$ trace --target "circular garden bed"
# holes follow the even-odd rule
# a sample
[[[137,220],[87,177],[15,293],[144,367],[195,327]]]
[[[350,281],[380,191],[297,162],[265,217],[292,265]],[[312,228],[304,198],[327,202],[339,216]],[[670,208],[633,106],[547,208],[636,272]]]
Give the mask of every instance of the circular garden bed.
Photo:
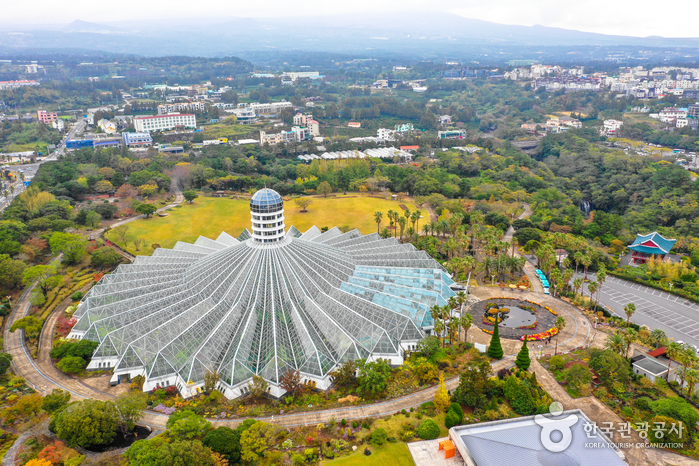
[[[545,306],[530,301],[513,298],[497,297],[477,302],[469,307],[468,311],[473,317],[473,323],[482,330],[492,334],[494,327],[495,319],[499,319],[499,333],[501,337],[520,340],[526,335],[529,341],[544,340],[557,333],[555,326],[556,312]]]

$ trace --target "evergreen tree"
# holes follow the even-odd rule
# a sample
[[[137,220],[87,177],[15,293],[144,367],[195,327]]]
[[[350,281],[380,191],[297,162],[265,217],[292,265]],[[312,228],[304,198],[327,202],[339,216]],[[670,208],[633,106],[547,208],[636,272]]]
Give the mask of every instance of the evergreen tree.
[[[525,335],[521,349],[517,356],[515,363],[517,367],[521,369],[527,371],[531,364],[531,361],[529,355],[529,351],[527,345],[527,336]]]
[[[499,315],[496,315],[494,330],[489,347],[488,348],[487,355],[492,358],[497,359],[502,359],[504,352],[501,345],[499,334]]]

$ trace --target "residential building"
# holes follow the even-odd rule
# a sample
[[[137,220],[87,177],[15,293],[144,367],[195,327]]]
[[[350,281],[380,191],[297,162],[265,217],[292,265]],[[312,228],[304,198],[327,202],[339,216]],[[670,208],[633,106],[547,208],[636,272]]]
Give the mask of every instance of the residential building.
[[[37,113],[38,120],[39,122],[47,124],[57,120],[59,115],[55,112],[48,112],[44,110],[38,110]]]
[[[379,128],[377,131],[377,138],[388,141],[393,141],[395,138],[395,131],[390,129],[384,128]]]
[[[603,123],[603,132],[609,135],[611,135],[616,134],[623,124],[623,122],[622,121],[610,119],[611,120],[605,120]]]
[[[540,124],[534,124],[526,123],[521,125],[521,128],[529,132],[535,132],[537,131],[537,127],[542,127],[542,125]]]
[[[464,138],[466,134],[464,130],[448,130],[444,131],[438,131],[438,138],[441,139],[460,139]]]
[[[116,132],[117,131],[117,127],[116,123],[113,122],[106,119],[102,119],[97,122],[97,124],[101,130],[108,134],[111,134]]]
[[[171,130],[178,128],[183,128],[192,129],[196,128],[196,119],[194,114],[171,114],[169,115],[163,115],[140,117],[135,117],[133,120],[135,128],[137,132],[145,132]]]
[[[53,129],[56,129],[60,131],[64,131],[65,129],[65,124],[64,120],[59,118],[51,123]]]
[[[670,107],[662,109],[659,113],[659,117],[660,121],[668,123],[674,122],[678,119],[682,118],[686,118],[688,114],[688,108],[683,108]]]
[[[644,354],[636,354],[631,359],[633,372],[646,378],[655,383],[657,379],[662,379],[668,382],[679,381],[676,371],[682,365],[675,361],[670,364],[670,360],[667,356],[667,352],[665,347],[661,347]]]
[[[242,104],[238,104],[239,108],[247,107],[254,111],[258,115],[272,115],[279,114],[283,108],[293,108],[293,104],[290,102],[282,101],[280,102],[260,103]]]
[[[181,103],[174,103],[164,104],[158,105],[157,109],[158,115],[167,115],[183,111],[190,111],[201,112],[205,111],[205,102],[183,102]]]
[[[124,145],[128,147],[153,145],[153,140],[149,132],[141,132],[133,133],[123,132],[122,137]]]
[[[688,108],[687,116],[689,116],[695,118],[699,118],[699,103],[695,103],[697,104],[690,105]]]
[[[255,111],[249,108],[234,108],[225,110],[225,112],[231,114],[235,115],[238,123],[245,124],[251,124],[257,121],[257,116],[255,113]]]
[[[296,81],[300,78],[317,79],[323,78],[325,76],[320,75],[318,71],[309,71],[305,72],[284,72],[281,76],[283,82],[286,77],[292,81]]]
[[[449,115],[443,115],[439,116],[439,125],[444,126],[448,126],[452,124],[452,117]]]
[[[19,80],[15,81],[0,81],[0,90],[6,90],[20,87],[31,86],[39,86],[40,84],[39,82],[31,80]]]
[[[313,119],[313,115],[309,114],[298,113],[294,116],[293,121],[293,125],[307,127],[309,131],[311,136],[315,137],[320,135],[319,128],[319,123]]]
[[[283,143],[298,142],[306,141],[311,139],[310,131],[307,127],[293,126],[290,131],[283,131],[279,133],[268,134],[263,131],[260,131],[260,143],[264,144],[266,143],[272,145]]]

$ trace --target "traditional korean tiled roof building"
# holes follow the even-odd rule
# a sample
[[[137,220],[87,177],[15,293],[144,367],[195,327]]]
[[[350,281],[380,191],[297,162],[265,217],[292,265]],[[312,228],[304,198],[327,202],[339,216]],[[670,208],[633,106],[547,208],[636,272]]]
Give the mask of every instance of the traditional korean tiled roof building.
[[[662,259],[669,254],[677,239],[668,239],[656,232],[643,235],[638,234],[634,242],[628,247],[632,252],[631,264],[642,264],[654,257],[659,257]]]

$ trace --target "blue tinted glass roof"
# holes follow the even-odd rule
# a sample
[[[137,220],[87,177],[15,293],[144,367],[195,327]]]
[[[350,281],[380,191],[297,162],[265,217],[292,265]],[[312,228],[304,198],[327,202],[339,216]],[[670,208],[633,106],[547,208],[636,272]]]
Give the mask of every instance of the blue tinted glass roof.
[[[251,205],[262,206],[275,205],[283,202],[281,196],[275,191],[271,189],[266,188],[256,192],[252,197],[250,203]]]

